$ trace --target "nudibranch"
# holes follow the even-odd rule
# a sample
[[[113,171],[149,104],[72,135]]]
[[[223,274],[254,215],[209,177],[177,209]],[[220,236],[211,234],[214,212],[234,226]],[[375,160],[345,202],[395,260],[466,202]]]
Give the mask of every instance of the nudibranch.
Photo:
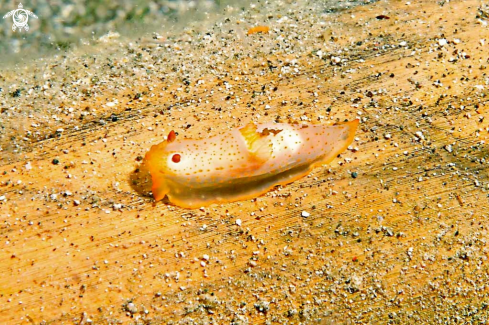
[[[250,35],[258,33],[264,33],[264,34],[269,32],[269,27],[267,26],[255,26],[257,27],[253,27],[248,30],[247,34]]]
[[[186,208],[196,208],[216,203],[222,203],[250,199],[261,195],[278,185],[285,185],[306,175],[316,166],[329,163],[352,143],[359,121],[355,120],[331,125],[309,124],[249,124],[243,127],[231,130],[219,135],[199,140],[185,139],[177,139],[174,131],[170,132],[166,141],[151,147],[143,160],[152,178],[152,192],[155,200],[159,201],[166,196],[171,203]]]

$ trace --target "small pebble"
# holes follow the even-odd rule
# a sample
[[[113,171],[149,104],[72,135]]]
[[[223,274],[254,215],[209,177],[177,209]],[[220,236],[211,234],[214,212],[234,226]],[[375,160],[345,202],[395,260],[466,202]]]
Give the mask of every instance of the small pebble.
[[[131,313],[137,313],[137,308],[135,304],[131,302],[126,305],[126,310],[130,312]]]
[[[419,140],[425,140],[425,138],[422,132],[421,131],[417,131],[416,133],[415,131],[415,135],[418,139]]]
[[[310,213],[306,212],[307,211],[302,211],[301,214],[302,217],[306,218],[310,216]]]

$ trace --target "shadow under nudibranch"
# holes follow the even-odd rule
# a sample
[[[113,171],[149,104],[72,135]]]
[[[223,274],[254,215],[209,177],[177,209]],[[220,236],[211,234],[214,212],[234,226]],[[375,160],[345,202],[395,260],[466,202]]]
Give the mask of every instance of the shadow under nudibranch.
[[[150,175],[149,170],[143,162],[138,166],[136,168],[129,176],[129,181],[131,188],[137,192],[141,196],[147,198],[152,198],[153,196],[151,192],[152,180]]]
[[[148,169],[144,162],[140,163],[135,169],[129,176],[129,183],[132,189],[137,192],[140,196],[144,198],[149,199],[155,204],[157,203],[154,199],[151,188],[152,186],[152,179]],[[171,204],[167,196],[158,202],[165,204]]]

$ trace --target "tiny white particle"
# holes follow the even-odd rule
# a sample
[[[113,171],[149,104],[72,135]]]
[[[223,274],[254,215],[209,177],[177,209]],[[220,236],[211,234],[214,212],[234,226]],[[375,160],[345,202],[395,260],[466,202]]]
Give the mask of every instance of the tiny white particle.
[[[422,132],[421,131],[417,131],[416,133],[415,131],[415,135],[418,139],[419,140],[425,140],[425,138]]]
[[[302,217],[306,218],[310,216],[310,213],[306,212],[307,211],[302,211],[301,214]]]

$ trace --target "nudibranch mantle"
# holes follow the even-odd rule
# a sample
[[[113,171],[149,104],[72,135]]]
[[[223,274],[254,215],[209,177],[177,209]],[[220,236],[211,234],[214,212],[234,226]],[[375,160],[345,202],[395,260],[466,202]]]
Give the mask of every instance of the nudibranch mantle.
[[[285,185],[306,175],[316,166],[329,163],[352,143],[359,121],[355,120],[349,122],[339,123],[333,125],[268,123],[259,125],[251,124],[228,131],[220,135],[198,140],[186,139],[178,140],[172,130],[165,141],[152,147],[145,157],[144,163],[152,177],[152,191],[155,201],[162,200],[166,195],[171,203],[186,208],[196,208],[216,203],[223,203],[254,198],[265,193],[277,185]]]

